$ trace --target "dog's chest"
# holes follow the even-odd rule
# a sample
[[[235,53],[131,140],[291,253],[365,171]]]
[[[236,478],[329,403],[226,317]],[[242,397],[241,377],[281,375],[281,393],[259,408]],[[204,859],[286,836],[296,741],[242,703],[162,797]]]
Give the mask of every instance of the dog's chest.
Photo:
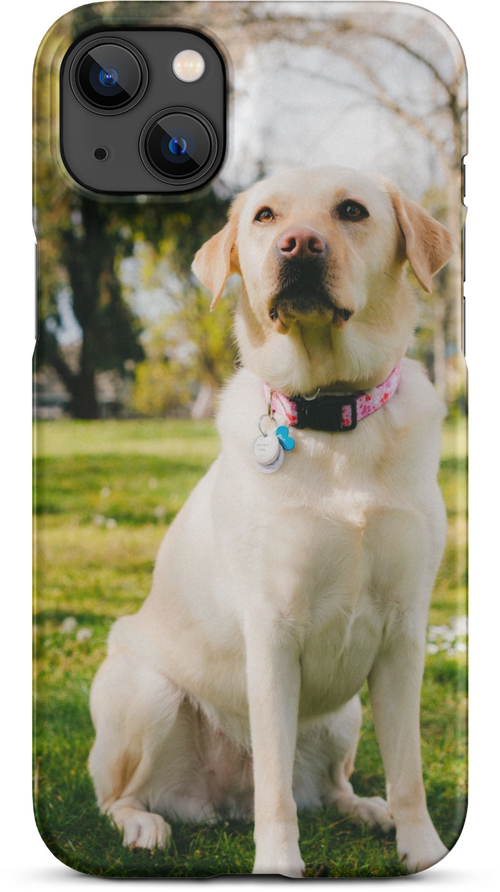
[[[288,579],[275,589],[275,595],[281,603],[278,612],[278,623],[281,629],[288,629],[301,635],[301,714],[314,716],[335,709],[352,697],[360,688],[368,674],[380,645],[385,623],[394,606],[391,599],[399,595],[378,586],[378,555],[383,548],[377,541],[377,533],[370,508],[363,506],[358,498],[352,505],[344,504],[342,512],[331,510],[328,517],[321,511],[314,519],[309,516],[309,536],[300,549],[298,536],[295,550],[288,550]]]
[[[380,646],[385,629],[405,610],[408,587],[397,583],[404,580],[406,562],[412,564],[422,543],[418,520],[409,506],[393,496],[375,467],[373,458],[358,469],[348,455],[339,454],[334,462],[320,455],[306,467],[307,456],[300,462],[303,470],[288,487],[281,485],[281,504],[266,508],[266,531],[264,553],[272,574],[265,574],[270,581],[269,597],[274,600],[276,620],[281,632],[301,635],[301,716],[306,717],[337,709],[360,689],[370,670]]]

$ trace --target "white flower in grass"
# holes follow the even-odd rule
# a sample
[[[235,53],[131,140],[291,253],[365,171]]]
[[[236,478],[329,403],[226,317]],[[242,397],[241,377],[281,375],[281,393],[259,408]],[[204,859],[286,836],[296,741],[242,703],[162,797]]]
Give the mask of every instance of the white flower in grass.
[[[59,628],[59,631],[64,634],[67,634],[72,632],[77,628],[78,624],[76,618],[69,616],[64,619]]]
[[[103,526],[105,523],[106,519],[103,514],[98,514],[94,516],[93,520],[94,524],[98,525],[99,526]]]
[[[158,480],[155,478],[150,478],[149,483],[149,488],[152,490],[156,490],[158,487]]]
[[[112,491],[110,487],[106,486],[101,489],[100,494],[101,498],[109,498],[109,495],[110,497]]]
[[[113,529],[117,527],[117,521],[113,518],[109,518],[105,521],[105,525],[108,530]]]
[[[432,637],[434,640],[440,637],[446,637],[450,630],[449,626],[440,625],[442,626],[429,626],[429,637]]]
[[[166,509],[163,505],[159,505],[155,507],[154,511],[154,515],[159,519],[163,518],[166,514]]]
[[[83,627],[78,630],[76,637],[77,641],[82,642],[89,639],[91,637],[92,633],[91,629]]]
[[[452,627],[456,635],[460,637],[468,635],[468,620],[467,616],[458,616],[452,618]]]
[[[431,654],[435,654],[439,652],[444,652],[449,656],[455,656],[459,654],[467,652],[467,646],[465,640],[467,636],[467,617],[461,616],[452,618],[450,625],[433,626],[429,626],[428,633],[428,643],[427,652]]]

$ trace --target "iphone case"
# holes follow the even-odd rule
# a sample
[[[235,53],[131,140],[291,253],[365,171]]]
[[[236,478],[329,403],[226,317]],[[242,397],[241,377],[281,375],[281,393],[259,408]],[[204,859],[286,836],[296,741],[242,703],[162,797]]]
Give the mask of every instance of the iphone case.
[[[459,838],[466,810],[466,374],[462,329],[463,158],[466,152],[466,72],[459,41],[439,17],[417,6],[391,2],[182,2],[101,3],[77,8],[55,23],[42,41],[34,67],[35,221],[38,259],[38,332],[34,373],[36,511],[34,800],[37,825],[47,847],[64,863],[84,873],[112,877],[201,877],[258,873],[331,877],[395,876],[425,869],[440,860]],[[222,55],[227,69],[227,153],[213,183],[181,197],[94,194],[72,180],[61,159],[59,140],[59,79],[63,58],[74,42],[99,31],[142,28],[187,29],[208,36]],[[440,451],[439,484],[447,511],[446,531],[434,480]]]

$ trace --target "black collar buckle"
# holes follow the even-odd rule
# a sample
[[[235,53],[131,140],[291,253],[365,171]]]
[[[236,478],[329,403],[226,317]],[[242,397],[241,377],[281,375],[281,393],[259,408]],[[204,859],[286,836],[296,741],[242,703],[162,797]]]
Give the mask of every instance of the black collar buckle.
[[[327,432],[346,432],[355,429],[357,425],[357,395],[331,395],[327,394],[309,399],[301,396],[293,398],[297,408],[297,428],[302,429],[307,428]],[[342,426],[342,414],[345,407],[351,407],[351,423],[346,426]]]

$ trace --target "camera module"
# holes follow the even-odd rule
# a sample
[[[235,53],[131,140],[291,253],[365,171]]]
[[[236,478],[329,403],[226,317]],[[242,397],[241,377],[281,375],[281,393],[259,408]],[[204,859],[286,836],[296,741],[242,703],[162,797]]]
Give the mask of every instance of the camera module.
[[[107,38],[88,43],[83,47],[74,60],[70,72],[70,82],[74,93],[82,105],[99,114],[118,114],[132,108],[143,96],[147,86],[148,74],[144,56],[134,47],[125,41],[114,38]]]
[[[125,28],[86,32],[68,48],[60,65],[60,153],[62,162],[72,179],[85,189],[108,195],[181,195],[200,188],[212,180],[222,165],[226,152],[227,80],[224,60],[216,46],[201,33],[178,27]]]

